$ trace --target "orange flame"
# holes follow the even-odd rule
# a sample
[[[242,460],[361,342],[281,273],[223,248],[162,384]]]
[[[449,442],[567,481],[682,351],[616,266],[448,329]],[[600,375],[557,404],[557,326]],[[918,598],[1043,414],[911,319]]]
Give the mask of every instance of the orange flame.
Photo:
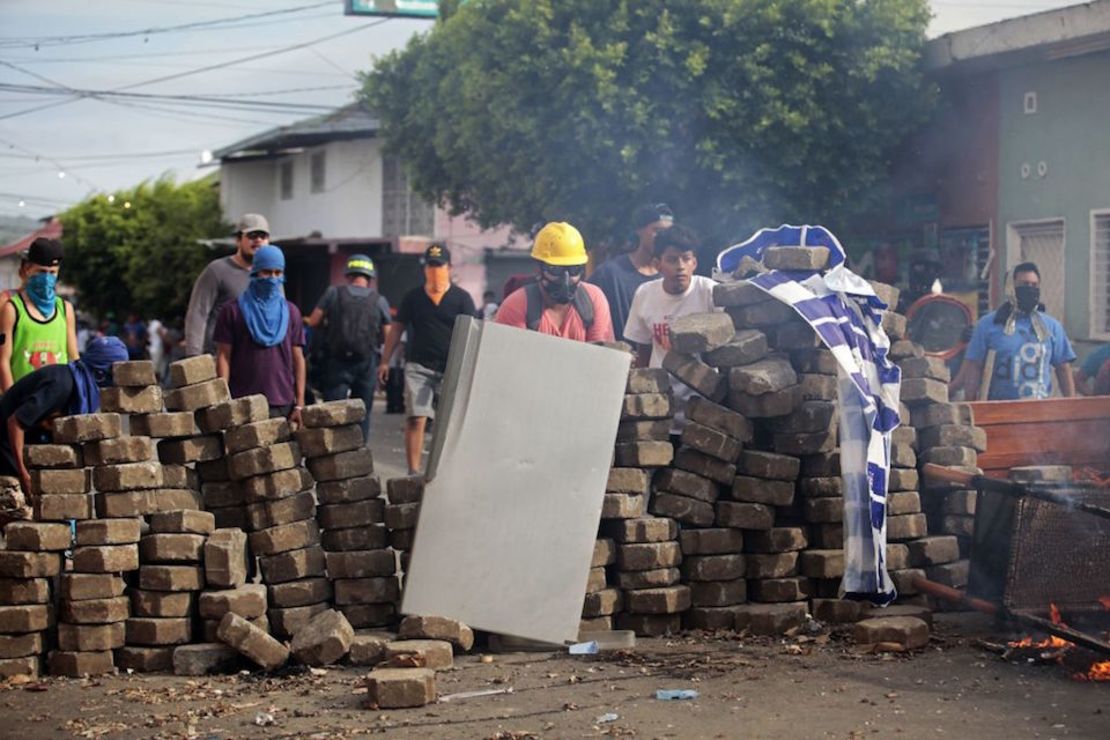
[[[1010,642],[1008,646],[1018,648],[1051,649],[1061,649],[1073,647],[1071,642],[1055,636],[1050,635],[1046,639],[1039,641],[1034,641],[1032,637],[1027,636],[1016,642]],[[1055,603],[1051,603],[1049,609],[1049,615],[1052,623],[1064,627],[1068,626],[1062,620],[1061,614]]]
[[[1068,650],[1075,647],[1073,643],[1055,636],[1049,636],[1046,640],[1036,641],[1028,636],[1019,641],[1009,643],[1009,647],[1020,648]],[[1091,664],[1086,672],[1079,672],[1072,674],[1071,679],[1078,681],[1110,681],[1110,660]],[[1061,614],[1056,604],[1051,603],[1049,609],[1049,615],[1052,622],[1062,627],[1068,626],[1063,622]],[[1100,604],[1110,611],[1110,595],[1099,597]],[[1055,659],[1060,663],[1064,663],[1062,654]]]
[[[1110,661],[1105,661],[1092,664],[1086,673],[1077,673],[1072,676],[1073,679],[1081,681],[1110,681]]]

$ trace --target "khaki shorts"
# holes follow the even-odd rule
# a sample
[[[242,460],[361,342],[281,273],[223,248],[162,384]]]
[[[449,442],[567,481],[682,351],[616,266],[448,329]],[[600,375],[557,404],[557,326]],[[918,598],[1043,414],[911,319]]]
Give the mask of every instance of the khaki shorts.
[[[404,398],[407,417],[419,417],[434,418],[436,402],[439,394],[444,374],[414,362],[407,362],[404,367]]]

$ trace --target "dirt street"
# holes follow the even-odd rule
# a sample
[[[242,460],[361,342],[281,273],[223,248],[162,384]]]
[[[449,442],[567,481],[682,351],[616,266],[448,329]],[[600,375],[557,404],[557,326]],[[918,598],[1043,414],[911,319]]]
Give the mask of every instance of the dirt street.
[[[1104,738],[1110,736],[1110,684],[1078,683],[1057,667],[1012,665],[977,647],[973,639],[990,625],[972,615],[943,617],[929,648],[912,656],[862,655],[835,634],[829,643],[692,637],[641,641],[634,651],[587,658],[548,653],[497,655],[487,664],[475,656],[460,656],[453,670],[438,675],[439,694],[509,688],[512,693],[443,702],[419,709],[381,711],[366,708],[358,685],[364,669],[338,667],[319,672],[296,668],[271,677],[251,673],[195,679],[160,676],[123,675],[87,680],[53,679],[0,691],[7,737],[330,737],[385,733],[401,737],[484,738],[563,737],[610,735],[695,738],[933,737],[986,738]],[[656,689],[694,688],[700,695],[695,701],[658,701]]]

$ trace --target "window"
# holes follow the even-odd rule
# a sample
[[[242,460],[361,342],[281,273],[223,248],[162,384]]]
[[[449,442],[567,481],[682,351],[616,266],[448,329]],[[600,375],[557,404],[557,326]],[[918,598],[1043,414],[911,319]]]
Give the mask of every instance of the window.
[[[1092,338],[1110,339],[1110,211],[1092,212],[1091,235],[1091,304],[1090,331]]]
[[[326,175],[326,150],[321,150],[311,154],[310,159],[310,191],[313,193],[320,193],[325,191]]]
[[[293,159],[281,162],[279,171],[280,185],[280,198],[283,200],[289,200],[293,198],[294,188],[294,164]]]
[[[382,232],[383,236],[421,235],[431,237],[434,232],[434,206],[411,191],[407,175],[399,158],[386,155],[383,159],[383,181]]]

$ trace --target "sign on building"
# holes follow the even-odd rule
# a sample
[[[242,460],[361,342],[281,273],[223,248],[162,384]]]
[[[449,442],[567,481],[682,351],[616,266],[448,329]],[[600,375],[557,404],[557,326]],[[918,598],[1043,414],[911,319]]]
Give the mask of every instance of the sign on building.
[[[400,17],[433,18],[438,17],[438,0],[345,0],[346,7],[345,14],[350,15],[394,16]]]

